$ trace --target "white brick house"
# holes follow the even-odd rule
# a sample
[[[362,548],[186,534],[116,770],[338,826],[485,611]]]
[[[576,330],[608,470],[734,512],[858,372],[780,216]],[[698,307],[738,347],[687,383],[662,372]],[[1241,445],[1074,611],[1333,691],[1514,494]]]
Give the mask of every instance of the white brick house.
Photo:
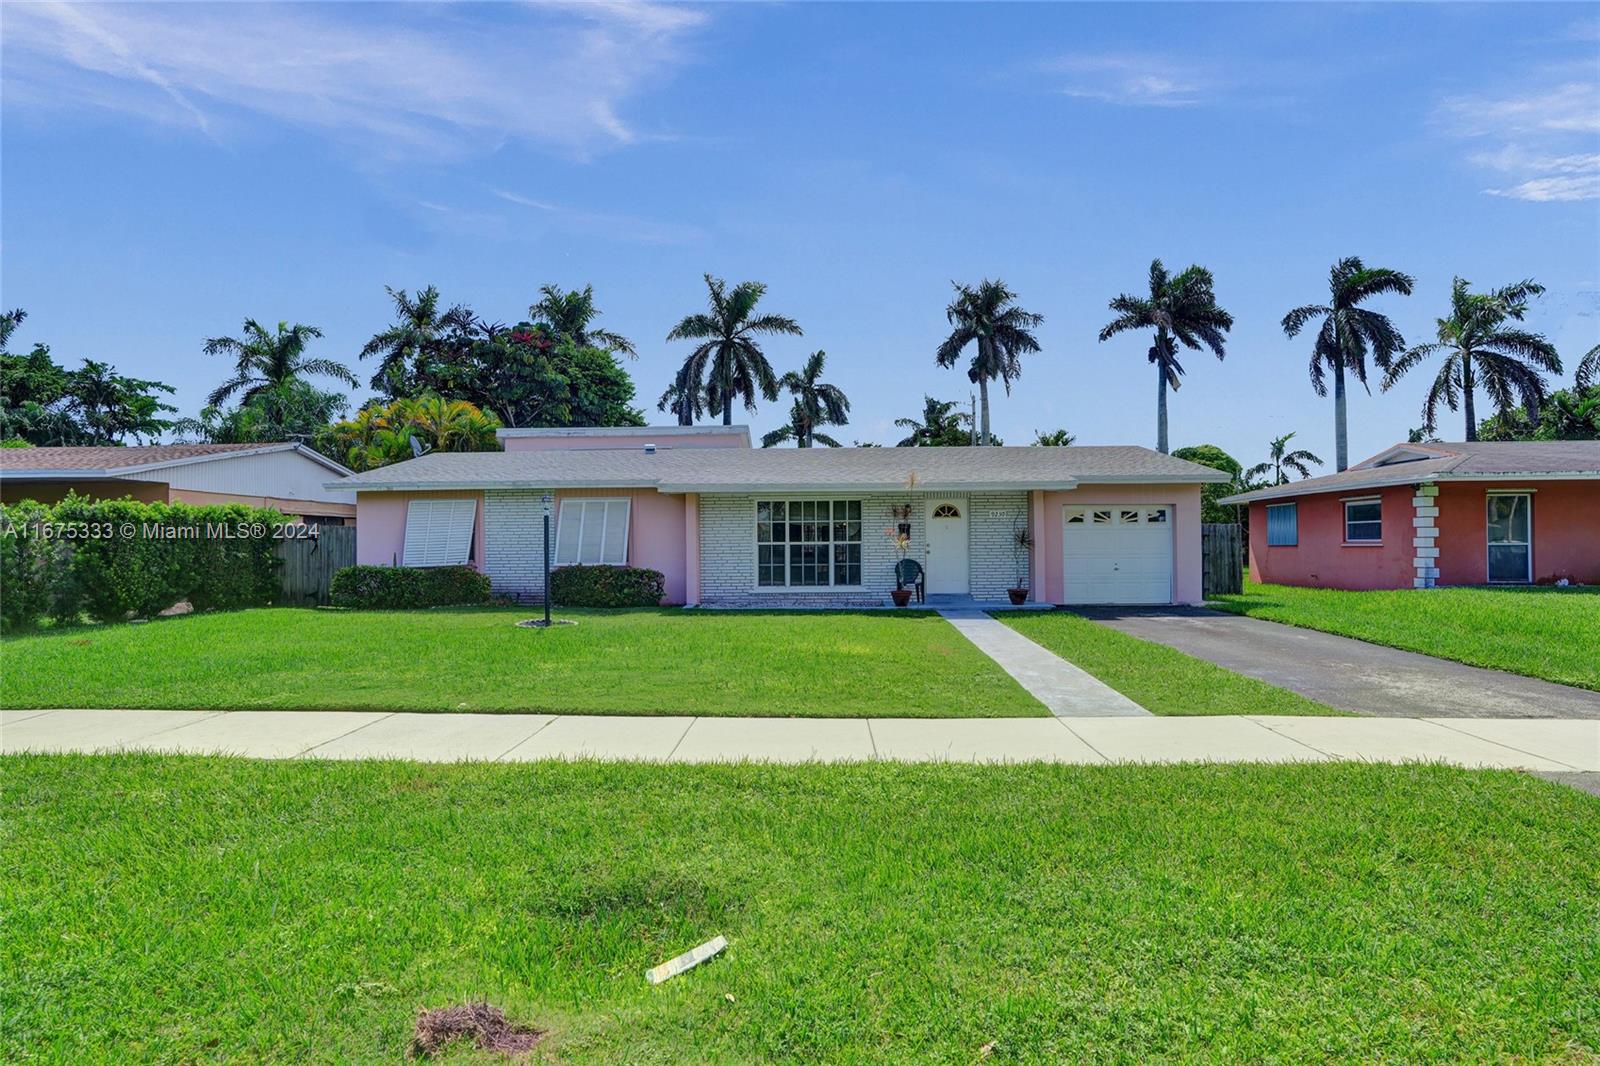
[[[643,566],[662,571],[668,603],[731,607],[875,607],[887,603],[901,551],[921,566],[929,596],[1002,603],[1017,588],[1033,603],[1192,603],[1200,600],[1200,486],[1227,475],[1139,447],[753,449],[745,427],[654,427],[580,430],[503,430],[504,453],[437,453],[345,479],[340,487],[356,490],[359,510],[358,561],[376,565],[466,563],[484,571],[500,594],[531,599],[543,592],[544,514],[549,506],[552,567],[578,563]]]

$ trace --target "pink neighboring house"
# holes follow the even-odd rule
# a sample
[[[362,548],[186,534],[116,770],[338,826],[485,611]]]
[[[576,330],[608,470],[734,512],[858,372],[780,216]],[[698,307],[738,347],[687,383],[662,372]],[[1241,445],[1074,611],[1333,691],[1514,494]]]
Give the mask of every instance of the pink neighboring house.
[[[753,449],[747,426],[670,427],[502,430],[503,453],[437,453],[354,476],[340,483],[358,494],[358,562],[377,565],[472,565],[488,575],[498,593],[528,599],[542,593],[544,501],[551,509],[552,565],[601,564],[651,567],[665,575],[666,603],[717,606],[811,607],[877,606],[887,602],[898,556],[887,532],[904,529],[911,557],[924,565],[929,597],[1004,602],[1009,588],[1025,588],[1031,601],[1054,603],[1197,603],[1201,600],[1200,487],[1227,475],[1141,447]]]
[[[1600,442],[1475,442],[1397,445],[1345,471],[1225,498],[1222,503],[1247,504],[1250,509],[1250,579],[1258,582],[1349,589],[1410,588],[1456,585],[1552,583],[1561,579],[1584,584],[1600,583]]]

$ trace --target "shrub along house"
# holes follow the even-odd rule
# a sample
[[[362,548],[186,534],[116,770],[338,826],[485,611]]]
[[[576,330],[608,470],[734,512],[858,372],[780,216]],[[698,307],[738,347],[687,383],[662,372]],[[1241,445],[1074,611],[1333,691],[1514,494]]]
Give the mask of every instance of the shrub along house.
[[[1583,442],[1484,442],[1397,445],[1345,471],[1228,497],[1219,502],[1250,506],[1250,576],[1253,581],[1347,589],[1422,588],[1443,585],[1550,583],[1562,579],[1586,584],[1600,582],[1600,441]]]
[[[888,601],[899,551],[888,532],[904,531],[910,557],[924,564],[928,596],[1004,602],[1007,588],[1024,587],[1036,603],[1193,603],[1201,601],[1201,485],[1228,475],[1137,446],[1098,447],[754,449],[746,427],[646,427],[637,429],[502,429],[503,453],[437,453],[353,476],[337,484],[357,493],[359,564],[429,566],[469,564],[489,576],[496,593],[530,599],[543,591],[542,497],[553,496],[553,566],[591,564],[648,567],[665,575],[666,603],[717,606],[880,606]]]

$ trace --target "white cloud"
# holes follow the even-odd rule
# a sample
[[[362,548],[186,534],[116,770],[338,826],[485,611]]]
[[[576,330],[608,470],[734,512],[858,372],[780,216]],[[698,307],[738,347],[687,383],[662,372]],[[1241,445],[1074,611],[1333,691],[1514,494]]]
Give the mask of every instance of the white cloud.
[[[457,8],[449,5],[195,4],[98,5],[50,3],[7,5],[5,84],[8,110],[41,111],[72,107],[110,109],[226,137],[249,116],[261,116],[389,155],[491,148],[511,137],[580,153],[644,137],[624,116],[628,103],[683,61],[686,39],[705,19],[698,9],[651,4],[561,3]]]
[[[1495,148],[1478,150],[1469,156],[1470,163],[1512,179],[1509,185],[1484,189],[1487,194],[1535,202],[1568,202],[1600,199],[1600,154],[1596,137],[1600,132],[1600,80],[1578,80],[1497,97],[1461,96],[1445,99],[1438,112],[1446,132],[1454,137],[1495,144]]]
[[[1213,79],[1168,58],[1151,55],[1074,54],[1057,57],[1042,64],[1040,69],[1048,75],[1059,77],[1063,83],[1058,91],[1064,95],[1126,106],[1182,107],[1203,103],[1218,87]]]

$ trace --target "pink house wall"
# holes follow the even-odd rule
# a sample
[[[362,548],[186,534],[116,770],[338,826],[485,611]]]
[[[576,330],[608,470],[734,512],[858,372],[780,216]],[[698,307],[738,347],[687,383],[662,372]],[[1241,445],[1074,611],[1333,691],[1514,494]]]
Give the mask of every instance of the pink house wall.
[[[631,500],[628,539],[628,565],[658,570],[663,574],[665,585],[664,603],[676,605],[687,602],[688,584],[687,576],[685,496],[666,494],[647,489],[565,489],[556,491],[557,508],[563,499],[588,498],[627,498]]]
[[[654,436],[633,431],[615,436],[592,435],[572,436],[509,436],[502,439],[501,444],[506,452],[529,451],[619,449],[642,449],[646,443],[653,443],[660,449],[749,447],[748,439],[742,435],[722,433],[687,433],[667,432]]]
[[[1415,577],[1413,535],[1413,486],[1407,485],[1378,490],[1323,493],[1298,497],[1298,544],[1294,546],[1267,546],[1265,503],[1251,503],[1250,524],[1249,575],[1250,581],[1345,589],[1410,588]],[[1344,499],[1377,496],[1382,504],[1382,541],[1374,544],[1345,544],[1344,539]]]
[[[482,493],[475,491],[440,491],[436,492],[363,492],[357,494],[357,537],[356,558],[357,564],[387,566],[403,563],[404,537],[408,502],[415,499],[474,499],[477,504],[474,524],[472,558],[477,569],[482,569],[484,557],[484,510]]]
[[[1173,507],[1174,566],[1173,603],[1196,604],[1203,602],[1201,539],[1201,486],[1194,484],[1119,485],[1088,484],[1069,491],[1049,491],[1037,494],[1042,498],[1042,508],[1036,503],[1033,509],[1035,520],[1034,576],[1048,603],[1064,602],[1063,547],[1064,523],[1063,508],[1068,505],[1083,506],[1094,504],[1167,504]]]
[[[1531,488],[1532,537],[1532,569],[1534,582],[1549,582],[1562,577],[1585,584],[1600,583],[1600,481],[1540,480],[1493,483],[1443,483],[1439,489],[1440,584],[1481,584],[1487,581],[1487,496],[1490,490]]]

